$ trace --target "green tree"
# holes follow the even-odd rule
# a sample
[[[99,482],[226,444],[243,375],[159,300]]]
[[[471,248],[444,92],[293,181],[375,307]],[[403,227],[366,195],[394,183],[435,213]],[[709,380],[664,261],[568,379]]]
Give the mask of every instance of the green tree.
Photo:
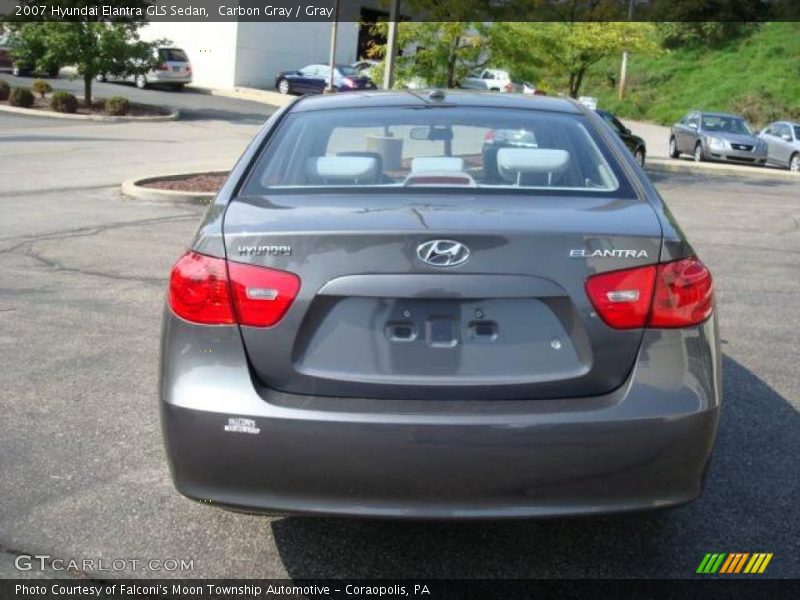
[[[547,74],[554,80],[564,80],[566,91],[572,97],[578,97],[587,72],[597,63],[607,56],[620,54],[625,50],[634,53],[655,53],[659,51],[658,35],[653,23],[633,22],[552,22],[548,23],[506,22],[497,24],[489,29],[488,35],[493,56],[519,77],[532,78],[529,72],[533,70]]]
[[[47,64],[74,65],[84,84],[84,100],[87,105],[92,104],[92,84],[96,77],[103,74],[126,75],[148,72],[159,62],[152,50],[165,41],[143,42],[139,36],[139,29],[146,23],[143,17],[124,17],[103,21],[95,17],[87,17],[82,20],[59,22],[40,21],[36,22],[12,23],[12,55],[18,60],[31,61],[37,69]],[[118,7],[139,8],[143,13],[150,0],[122,0],[114,3]],[[81,0],[52,0],[46,4],[73,7],[77,4],[82,4]]]
[[[397,42],[400,49],[411,48],[415,50],[397,57],[396,62],[395,80],[398,86],[415,78],[422,78],[428,86],[453,88],[471,71],[485,63],[488,57],[485,52],[487,40],[484,34],[486,26],[478,23],[468,22],[401,22],[398,26]],[[385,56],[386,44],[374,46],[370,52],[371,56],[380,58]],[[375,28],[381,33],[386,34],[387,23],[378,23]],[[375,76],[380,76],[382,69],[378,69]]]

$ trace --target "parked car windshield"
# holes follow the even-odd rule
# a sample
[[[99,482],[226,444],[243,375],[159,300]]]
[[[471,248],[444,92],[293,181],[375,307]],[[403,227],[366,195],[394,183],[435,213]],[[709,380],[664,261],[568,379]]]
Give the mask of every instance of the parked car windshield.
[[[382,107],[376,108],[305,111],[290,113],[281,123],[255,166],[243,191],[247,195],[261,195],[271,191],[292,190],[324,191],[333,188],[468,188],[521,191],[541,190],[593,194],[631,191],[609,151],[590,129],[583,116],[531,110],[460,107]]]
[[[336,68],[341,75],[345,77],[349,76],[353,76],[360,75],[358,71],[355,67],[339,65]]]
[[[714,131],[752,135],[752,133],[744,119],[734,117],[709,115],[702,117],[702,128],[707,131]]]

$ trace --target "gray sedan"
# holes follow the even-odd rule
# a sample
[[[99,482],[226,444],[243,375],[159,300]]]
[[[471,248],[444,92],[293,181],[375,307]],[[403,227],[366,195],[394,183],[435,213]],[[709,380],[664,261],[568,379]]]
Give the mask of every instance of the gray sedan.
[[[754,135],[743,117],[733,114],[692,111],[672,126],[669,144],[669,156],[676,159],[683,153],[691,154],[696,161],[714,160],[765,165],[767,160],[767,144]]]
[[[792,172],[800,172],[800,123],[782,121],[772,123],[763,130],[759,136],[768,146],[768,163],[789,168]]]
[[[393,92],[305,96],[274,114],[234,168],[187,250],[171,270],[161,349],[160,390],[163,430],[174,482],[180,493],[202,502],[251,512],[450,519],[562,516],[663,508],[688,502],[699,496],[716,433],[721,401],[721,367],[712,278],[625,144],[595,112],[569,99],[461,91]],[[482,153],[485,140],[513,130],[517,141]]]

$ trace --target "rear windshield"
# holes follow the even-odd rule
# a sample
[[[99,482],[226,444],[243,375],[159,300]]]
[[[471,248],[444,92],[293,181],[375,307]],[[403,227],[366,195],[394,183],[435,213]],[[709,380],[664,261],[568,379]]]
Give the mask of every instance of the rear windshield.
[[[182,49],[171,48],[165,49],[162,48],[158,50],[160,60],[165,61],[184,62],[188,62],[188,57]]]
[[[290,113],[280,124],[257,162],[243,190],[244,195],[259,195],[280,191],[325,191],[333,188],[354,189],[471,188],[479,190],[530,192],[537,190],[595,195],[631,192],[613,158],[582,116],[532,110],[461,107],[381,107],[377,108],[325,110]]]

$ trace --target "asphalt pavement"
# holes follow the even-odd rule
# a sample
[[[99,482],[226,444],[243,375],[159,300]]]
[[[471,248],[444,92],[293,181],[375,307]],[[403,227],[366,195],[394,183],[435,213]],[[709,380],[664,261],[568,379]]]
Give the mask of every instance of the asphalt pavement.
[[[418,523],[295,517],[269,518],[231,513],[189,501],[173,490],[163,451],[157,409],[157,359],[160,321],[169,269],[194,231],[203,210],[197,206],[131,200],[120,196],[118,182],[148,166],[168,170],[195,164],[231,165],[257,127],[246,119],[223,122],[212,117],[230,111],[231,99],[146,91],[201,104],[196,121],[152,124],[80,124],[0,115],[0,341],[3,432],[0,438],[0,577],[19,576],[12,563],[19,553],[46,554],[53,558],[172,559],[194,561],[192,570],[168,572],[133,567],[89,576],[188,577],[692,577],[705,552],[774,552],[767,574],[773,577],[800,577],[800,434],[800,277],[800,182],[669,174],[654,176],[658,187],[715,277],[724,355],[724,404],[715,454],[704,495],[695,503],[668,511],[620,516],[516,522]]]

